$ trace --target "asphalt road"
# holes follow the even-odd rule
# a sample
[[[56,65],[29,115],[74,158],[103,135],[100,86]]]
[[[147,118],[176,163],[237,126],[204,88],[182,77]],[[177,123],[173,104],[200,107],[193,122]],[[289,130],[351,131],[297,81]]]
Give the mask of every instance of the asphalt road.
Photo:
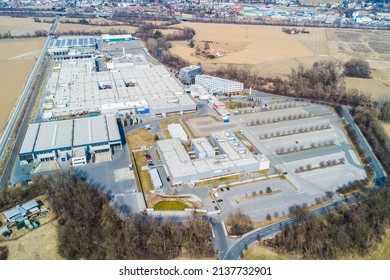
[[[234,260],[239,259],[242,252],[246,250],[244,249],[251,244],[257,241],[258,236],[262,239],[270,238],[274,236],[281,231],[284,226],[294,224],[295,220],[291,218],[287,219],[282,221],[268,226],[260,229],[256,229],[242,236],[242,238],[232,245],[223,256],[223,257],[219,259],[228,260]],[[326,214],[329,210],[334,209],[342,202],[350,203],[352,202],[351,198],[345,198],[345,199],[331,203],[322,207],[309,212],[312,215],[322,215]]]
[[[344,106],[342,108],[343,110],[343,114],[346,120],[352,127],[356,133],[363,148],[366,152],[367,156],[370,158],[374,172],[376,177],[375,182],[376,185],[381,186],[384,182],[387,175],[383,168],[381,164],[373,152],[370,146],[360,130],[354,121],[349,113],[350,109],[348,107]]]

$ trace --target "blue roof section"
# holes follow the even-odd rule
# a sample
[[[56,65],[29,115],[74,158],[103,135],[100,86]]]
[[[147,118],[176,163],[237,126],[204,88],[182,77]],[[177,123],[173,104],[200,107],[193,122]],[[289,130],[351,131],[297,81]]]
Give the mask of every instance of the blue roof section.
[[[48,48],[63,47],[84,47],[95,46],[96,42],[96,39],[94,38],[89,37],[85,37],[81,38],[72,38],[54,39],[50,41]]]
[[[29,210],[33,208],[37,207],[40,205],[34,200],[32,200],[22,205],[23,208],[27,210]]]

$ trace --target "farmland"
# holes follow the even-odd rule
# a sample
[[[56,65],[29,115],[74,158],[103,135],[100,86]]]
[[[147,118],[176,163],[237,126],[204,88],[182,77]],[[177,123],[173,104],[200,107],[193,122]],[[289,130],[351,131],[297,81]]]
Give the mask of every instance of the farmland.
[[[49,31],[51,27],[51,23],[36,23],[33,18],[17,18],[7,17],[3,16],[5,17],[0,17],[0,33],[7,33],[8,31],[14,36],[19,36],[23,35],[32,34],[31,35],[35,33],[35,31],[42,30]]]
[[[2,50],[0,53],[0,82],[2,85],[2,90],[0,93],[0,101],[2,105],[2,109],[0,112],[0,131],[3,131],[13,107],[20,94],[27,79],[44,43],[44,38],[33,38],[31,39],[14,39],[0,40],[0,49]]]
[[[311,33],[305,34],[287,35],[281,31],[282,27],[273,27],[269,26],[213,24],[193,23],[188,22],[177,25],[181,27],[192,27],[196,32],[194,39],[195,45],[203,49],[205,41],[210,41],[210,48],[222,52],[224,56],[214,59],[208,59],[195,55],[195,48],[190,48],[186,42],[175,42],[171,51],[192,63],[200,62],[206,70],[214,70],[221,66],[234,65],[238,67],[247,67],[262,76],[286,76],[291,72],[291,68],[295,68],[301,64],[309,68],[314,62],[324,59],[333,59],[345,62],[352,58],[361,58],[368,61],[372,69],[372,79],[347,78],[347,89],[355,88],[370,95],[374,98],[385,95],[390,95],[390,40],[390,34],[385,31],[376,31],[366,32],[362,30],[329,29],[319,28],[305,28]]]

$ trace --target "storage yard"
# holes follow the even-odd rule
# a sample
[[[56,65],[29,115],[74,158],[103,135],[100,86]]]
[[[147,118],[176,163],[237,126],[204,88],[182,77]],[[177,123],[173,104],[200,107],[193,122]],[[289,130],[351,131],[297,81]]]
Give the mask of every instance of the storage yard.
[[[266,156],[271,160],[276,167],[288,173],[287,178],[299,189],[312,195],[320,195],[328,191],[334,191],[338,188],[353,181],[366,178],[366,172],[354,151],[340,123],[340,119],[335,112],[328,108],[323,106],[292,101],[287,105],[283,99],[273,100],[264,98],[260,110],[244,114],[244,109],[239,109],[238,114],[231,117],[233,121],[237,121],[242,129],[245,136]]]

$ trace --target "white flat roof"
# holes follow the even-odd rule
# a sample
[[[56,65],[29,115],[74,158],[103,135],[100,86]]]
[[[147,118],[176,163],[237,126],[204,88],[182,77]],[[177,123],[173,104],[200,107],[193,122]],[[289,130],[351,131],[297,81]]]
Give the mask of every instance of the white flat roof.
[[[76,113],[79,111],[90,111],[90,112],[102,110],[103,106],[108,107],[116,108],[118,104],[125,104],[127,109],[136,104],[131,102],[140,102],[151,109],[160,110],[166,112],[177,112],[182,107],[187,111],[190,106],[192,110],[197,106],[188,95],[182,93],[185,91],[178,81],[161,65],[156,66],[148,64],[142,54],[133,54],[132,58],[127,59],[123,58],[113,58],[114,71],[93,72],[93,67],[95,63],[93,59],[82,59],[75,61],[68,60],[61,61],[61,66],[59,72],[53,72],[47,83],[46,90],[46,94],[54,95],[53,110],[54,114],[71,113]],[[133,86],[126,87],[125,81],[133,81]],[[99,84],[110,85],[105,89],[99,89]],[[134,63],[128,63],[134,60]]]
[[[214,151],[214,147],[211,144],[207,138],[203,137],[199,138],[197,138],[191,139],[191,142],[196,149],[200,152],[204,152],[206,153],[210,151]]]

